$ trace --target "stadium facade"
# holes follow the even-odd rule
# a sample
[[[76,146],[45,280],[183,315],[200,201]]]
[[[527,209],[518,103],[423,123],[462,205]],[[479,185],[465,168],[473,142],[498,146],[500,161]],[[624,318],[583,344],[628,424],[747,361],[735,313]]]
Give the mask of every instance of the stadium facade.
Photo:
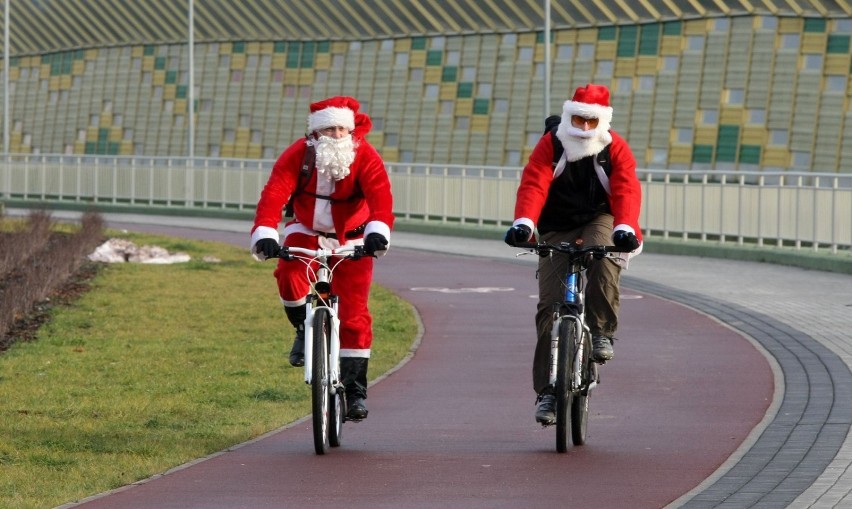
[[[852,7],[845,0],[693,0],[551,1],[550,102],[545,109],[544,2],[538,0],[420,1],[388,0],[332,2],[193,0],[193,91],[190,95],[189,1],[151,0],[93,0],[82,2],[37,0],[10,3],[9,46],[9,152],[14,153],[168,156],[188,155],[189,97],[195,97],[194,152],[195,156],[270,160],[304,132],[309,102],[333,95],[353,95],[375,122],[370,138],[387,161],[521,167],[541,134],[545,116],[558,112],[575,87],[591,81],[608,85],[613,91],[614,128],[629,140],[641,167],[852,173],[852,42]]]

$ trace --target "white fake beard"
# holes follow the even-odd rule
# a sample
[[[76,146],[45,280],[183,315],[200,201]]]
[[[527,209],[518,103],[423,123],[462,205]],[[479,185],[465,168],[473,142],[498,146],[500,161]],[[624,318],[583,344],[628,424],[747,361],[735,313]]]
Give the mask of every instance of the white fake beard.
[[[326,136],[319,136],[319,138],[310,142],[316,148],[316,167],[319,175],[323,175],[330,180],[340,181],[350,174],[349,168],[354,160],[356,147],[351,135],[337,139]]]
[[[612,138],[608,131],[601,132],[600,128],[585,131],[576,127],[560,125],[557,131],[557,137],[562,143],[565,150],[565,154],[567,161],[571,162],[576,161],[588,156],[597,154],[602,151],[605,146],[612,142]]]

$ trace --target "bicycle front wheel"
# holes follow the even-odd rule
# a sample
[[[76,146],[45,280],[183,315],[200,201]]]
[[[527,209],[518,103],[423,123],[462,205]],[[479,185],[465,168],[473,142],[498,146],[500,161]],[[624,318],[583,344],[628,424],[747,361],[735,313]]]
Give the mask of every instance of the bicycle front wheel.
[[[331,318],[328,309],[319,308],[315,310],[313,319],[312,356],[312,378],[311,382],[313,435],[316,454],[322,455],[327,452],[330,444],[329,437],[330,386],[328,356],[331,331]]]
[[[589,334],[583,334],[583,346],[582,351],[578,351],[578,355],[580,355],[579,364],[581,371],[581,382],[580,386],[581,390],[574,396],[571,409],[572,419],[572,441],[574,445],[582,445],[586,443],[587,427],[588,423],[589,401],[591,396],[591,392],[589,386],[595,377],[596,365],[590,360],[590,354],[592,346]]]
[[[571,428],[571,410],[573,398],[571,378],[577,338],[576,322],[570,317],[566,317],[560,324],[559,328],[558,343],[556,388],[556,450],[561,453],[567,452],[568,446],[568,435]]]

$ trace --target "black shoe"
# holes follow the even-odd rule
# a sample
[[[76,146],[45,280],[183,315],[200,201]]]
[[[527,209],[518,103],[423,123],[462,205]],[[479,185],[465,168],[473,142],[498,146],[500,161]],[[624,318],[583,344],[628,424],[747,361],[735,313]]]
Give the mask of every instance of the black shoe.
[[[592,341],[592,353],[591,357],[594,362],[605,362],[612,359],[613,357],[612,339],[604,336],[593,336]]]
[[[546,426],[554,424],[556,420],[555,413],[555,407],[556,399],[554,394],[540,394],[537,400],[538,404],[535,416],[536,422]]]
[[[291,350],[289,356],[289,361],[292,366],[297,367],[304,366],[305,361],[304,356],[305,334],[304,327],[302,326],[296,329],[296,336]]]
[[[365,402],[365,399],[359,396],[353,396],[348,398],[347,397],[348,407],[347,419],[350,420],[359,421],[367,417],[368,413]]]

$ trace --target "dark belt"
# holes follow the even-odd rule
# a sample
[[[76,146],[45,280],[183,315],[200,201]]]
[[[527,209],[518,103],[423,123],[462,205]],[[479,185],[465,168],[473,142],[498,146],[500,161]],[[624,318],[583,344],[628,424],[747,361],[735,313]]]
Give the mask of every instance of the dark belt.
[[[363,224],[359,226],[352,230],[345,232],[345,239],[351,239],[356,238],[362,235],[366,228],[367,223],[363,223]],[[337,239],[338,237],[336,233],[330,232],[319,232],[318,230],[317,234],[324,237],[332,239]]]

